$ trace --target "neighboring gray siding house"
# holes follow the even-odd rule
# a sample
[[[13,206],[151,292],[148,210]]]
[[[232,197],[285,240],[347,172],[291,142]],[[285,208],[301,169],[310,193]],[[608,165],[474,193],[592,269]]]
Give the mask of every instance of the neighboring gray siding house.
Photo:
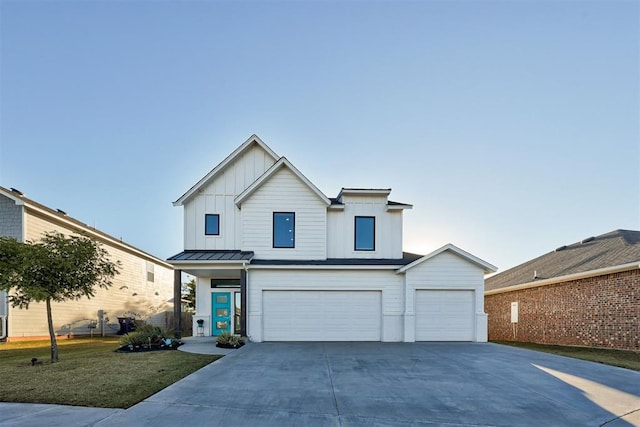
[[[391,189],[363,188],[343,188],[335,198],[329,198],[285,158],[277,155],[254,134],[173,204],[184,208],[184,251],[168,259],[174,267],[197,277],[195,321],[203,319],[205,335],[217,335],[224,331],[246,335],[257,341],[487,341],[487,321],[483,306],[484,274],[496,270],[492,265],[450,244],[424,256],[402,252],[402,219],[404,210],[411,209],[411,205],[388,200]]]
[[[115,334],[119,329],[118,317],[135,317],[166,327],[166,313],[173,306],[173,269],[171,265],[124,242],[72,218],[62,211],[52,209],[27,198],[17,190],[0,187],[0,235],[14,238],[22,242],[39,240],[45,232],[75,233],[89,237],[101,243],[113,259],[121,262],[120,274],[114,278],[112,288],[98,290],[94,298],[62,303],[53,303],[52,308],[55,332],[61,337],[91,334],[90,324],[99,322],[93,333]],[[48,334],[45,305],[41,303],[30,304],[28,310],[10,307],[6,292],[0,292],[0,339],[14,340],[46,338]]]
[[[590,237],[574,244],[562,246],[553,251],[487,279],[485,289],[485,309],[489,316],[489,339],[553,344],[640,350],[640,231],[616,230],[596,237]]]

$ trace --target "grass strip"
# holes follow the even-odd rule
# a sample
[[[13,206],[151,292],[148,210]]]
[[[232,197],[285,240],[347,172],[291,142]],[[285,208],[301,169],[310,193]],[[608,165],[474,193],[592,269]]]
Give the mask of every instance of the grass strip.
[[[567,346],[542,344],[522,342],[502,341],[491,341],[495,343],[506,345],[565,356],[624,368],[640,371],[640,352],[625,350],[621,350],[597,348]]]
[[[51,365],[49,341],[32,342],[0,343],[0,401],[11,402],[46,403],[111,408],[128,408],[222,356],[192,354],[179,351],[160,351],[137,353],[115,353],[119,346],[117,338],[103,338],[64,340],[59,341],[59,362]],[[34,356],[40,362],[32,367],[31,360]]]

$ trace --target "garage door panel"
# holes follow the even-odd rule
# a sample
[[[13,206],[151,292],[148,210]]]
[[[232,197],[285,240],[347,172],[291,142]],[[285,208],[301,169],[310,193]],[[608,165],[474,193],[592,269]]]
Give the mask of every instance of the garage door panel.
[[[381,337],[381,292],[371,291],[263,291],[263,332],[265,341],[379,341]]]
[[[416,341],[472,341],[474,336],[474,292],[465,290],[417,290],[416,295]]]

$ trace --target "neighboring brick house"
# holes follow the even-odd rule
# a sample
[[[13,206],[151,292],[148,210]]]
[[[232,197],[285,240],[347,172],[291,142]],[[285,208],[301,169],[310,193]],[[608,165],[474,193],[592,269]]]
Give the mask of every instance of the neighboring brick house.
[[[488,314],[488,339],[564,345],[615,348],[640,351],[640,231],[617,230],[595,237],[591,237],[574,244],[560,247],[556,250],[489,278],[485,281],[485,310]]]
[[[49,208],[26,197],[18,190],[0,187],[0,236],[12,237],[22,242],[39,240],[45,232],[73,233],[89,237],[102,244],[113,259],[121,262],[120,273],[113,280],[113,285],[108,289],[98,289],[94,298],[52,304],[52,312],[56,334],[60,336],[75,336],[93,333],[115,334],[119,329],[118,317],[136,317],[161,326],[166,326],[166,313],[173,308],[173,269],[171,265],[118,239],[85,224],[69,216],[63,211]],[[32,303],[27,310],[10,306],[6,292],[0,291],[0,339],[14,340],[48,338],[48,329],[44,303]]]

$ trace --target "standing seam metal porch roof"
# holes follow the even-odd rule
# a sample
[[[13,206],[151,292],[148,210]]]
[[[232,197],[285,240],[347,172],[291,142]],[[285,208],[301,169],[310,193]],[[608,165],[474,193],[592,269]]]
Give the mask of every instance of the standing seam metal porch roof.
[[[254,257],[254,252],[250,251],[228,250],[186,250],[167,259],[170,261],[249,261]]]

